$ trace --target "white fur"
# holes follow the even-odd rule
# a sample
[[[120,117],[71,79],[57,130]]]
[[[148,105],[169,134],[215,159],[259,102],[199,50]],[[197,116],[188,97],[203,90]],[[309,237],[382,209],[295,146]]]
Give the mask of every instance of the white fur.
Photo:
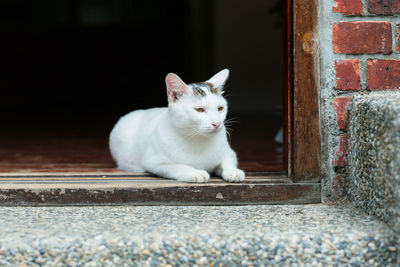
[[[245,173],[237,168],[237,160],[235,152],[231,149],[227,139],[225,127],[223,123],[227,113],[227,103],[220,93],[213,94],[207,90],[206,96],[195,95],[191,85],[187,85],[176,75],[171,73],[166,76],[167,91],[169,104],[167,108],[156,108],[134,111],[124,116],[117,122],[110,135],[110,147],[112,155],[121,171],[140,172],[146,171],[163,177],[186,182],[207,182],[210,177],[209,173],[214,173],[220,176],[225,180],[231,182],[239,182],[244,180]],[[223,86],[230,72],[226,69],[213,76],[208,82],[222,91]],[[198,112],[199,108],[203,108],[206,112]],[[211,124],[221,124],[218,128]],[[223,106],[223,110],[217,109]]]

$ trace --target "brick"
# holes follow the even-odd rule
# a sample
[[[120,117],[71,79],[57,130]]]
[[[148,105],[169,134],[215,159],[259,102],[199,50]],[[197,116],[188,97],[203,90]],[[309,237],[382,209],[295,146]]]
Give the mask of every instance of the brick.
[[[400,89],[400,60],[379,60],[373,59],[375,60],[368,60],[368,90],[383,90]]]
[[[388,54],[392,52],[392,31],[390,22],[363,21],[363,22],[358,21],[356,22],[338,22],[333,25],[332,42],[334,53],[357,54],[372,54],[381,53]]]
[[[339,148],[334,157],[332,164],[335,167],[342,167],[346,166],[347,162],[347,135],[345,134],[341,134],[339,137]]]
[[[335,0],[335,4],[333,7],[333,12],[339,12],[344,14],[345,15],[350,15],[352,16],[357,15],[362,15],[363,11],[363,5],[361,1],[362,0]]]
[[[343,96],[341,97],[337,97],[333,99],[333,106],[336,114],[338,127],[339,131],[347,128],[347,107],[354,97],[352,96]]]
[[[331,182],[332,188],[332,194],[334,198],[338,199],[344,196],[346,192],[345,183],[343,177],[338,175],[339,176],[334,177]]]
[[[373,14],[384,15],[389,15],[400,14],[400,0],[368,0],[368,11]]]
[[[336,79],[336,88],[342,90],[360,90],[361,87],[360,82],[359,61],[356,59],[349,59],[351,60],[347,60],[335,61]]]

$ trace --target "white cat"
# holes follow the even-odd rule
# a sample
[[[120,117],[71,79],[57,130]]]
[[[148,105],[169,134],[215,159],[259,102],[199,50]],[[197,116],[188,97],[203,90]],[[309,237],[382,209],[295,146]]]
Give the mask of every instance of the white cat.
[[[224,69],[205,82],[199,83],[186,84],[176,75],[171,73],[166,76],[166,84],[169,104],[167,108],[156,108],[134,111],[122,117],[114,127],[110,135],[110,145],[111,153],[117,164],[119,169],[131,172],[149,172],[165,178],[174,179],[179,181],[203,183],[208,181],[210,177],[209,173],[214,173],[220,176],[225,180],[231,182],[242,182],[245,178],[245,173],[237,168],[237,158],[235,153],[231,148],[228,142],[224,123],[227,112],[227,102],[222,95],[224,85],[229,75],[229,69]]]

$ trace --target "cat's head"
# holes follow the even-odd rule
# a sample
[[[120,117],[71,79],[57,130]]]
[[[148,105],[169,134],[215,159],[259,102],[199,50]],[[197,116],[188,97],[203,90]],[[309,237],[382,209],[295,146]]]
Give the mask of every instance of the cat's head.
[[[227,102],[222,95],[224,85],[229,75],[229,69],[224,69],[205,82],[187,84],[180,79],[176,74],[170,73],[166,76],[166,84],[168,97],[170,117],[174,126],[181,132],[191,136],[205,136],[210,135],[225,129],[224,123],[227,113]]]

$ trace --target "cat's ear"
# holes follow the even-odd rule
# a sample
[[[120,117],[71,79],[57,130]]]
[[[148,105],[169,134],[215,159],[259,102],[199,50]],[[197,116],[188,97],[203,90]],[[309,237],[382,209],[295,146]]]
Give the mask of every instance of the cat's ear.
[[[177,101],[179,97],[180,97],[188,92],[188,88],[186,84],[180,79],[180,77],[173,73],[169,73],[166,77],[166,83],[168,98],[168,102],[173,103]]]
[[[229,69],[224,69],[222,70],[216,74],[210,79],[207,82],[212,84],[215,88],[217,88],[222,92],[223,87],[225,83],[229,76]]]

